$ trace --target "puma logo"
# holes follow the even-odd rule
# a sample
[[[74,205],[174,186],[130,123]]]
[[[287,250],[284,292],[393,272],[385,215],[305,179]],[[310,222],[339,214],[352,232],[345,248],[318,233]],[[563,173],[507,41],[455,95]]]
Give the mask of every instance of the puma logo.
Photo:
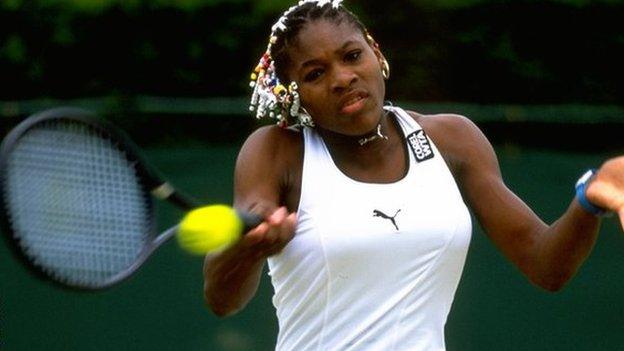
[[[394,216],[389,216],[382,212],[378,210],[374,210],[373,213],[373,217],[379,217],[390,220],[398,232],[399,229],[396,223],[395,218],[397,215],[401,210],[402,209],[400,209],[395,212]]]

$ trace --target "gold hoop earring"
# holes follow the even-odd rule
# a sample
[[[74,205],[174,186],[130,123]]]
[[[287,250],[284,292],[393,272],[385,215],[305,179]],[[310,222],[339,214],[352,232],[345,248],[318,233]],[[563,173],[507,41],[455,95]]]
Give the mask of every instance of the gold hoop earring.
[[[385,80],[388,80],[390,75],[390,67],[388,61],[384,58],[383,57],[380,61],[381,65],[382,75]]]

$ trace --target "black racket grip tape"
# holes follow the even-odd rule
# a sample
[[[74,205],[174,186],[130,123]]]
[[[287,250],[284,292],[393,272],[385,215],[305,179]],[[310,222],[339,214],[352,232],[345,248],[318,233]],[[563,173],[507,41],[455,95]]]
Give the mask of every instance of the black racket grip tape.
[[[264,219],[262,216],[255,214],[238,210],[236,210],[237,213],[239,217],[242,221],[244,225],[243,234],[247,233],[249,231],[264,221]]]

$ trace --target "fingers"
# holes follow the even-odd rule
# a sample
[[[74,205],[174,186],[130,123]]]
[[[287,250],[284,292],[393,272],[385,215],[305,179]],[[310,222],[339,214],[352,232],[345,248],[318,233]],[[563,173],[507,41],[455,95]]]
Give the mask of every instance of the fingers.
[[[241,239],[240,245],[261,255],[265,256],[269,256],[278,252],[293,238],[296,225],[296,213],[288,213],[285,207],[281,207],[266,217],[265,221],[260,224],[251,230],[245,235]]]
[[[249,244],[254,244],[258,242],[262,241],[269,229],[269,224],[265,222],[263,222],[257,226],[244,235],[241,241],[251,243]]]
[[[618,214],[623,232],[624,230],[624,156],[620,156],[606,161],[601,167],[594,178],[590,182],[587,187],[585,193],[588,201],[596,206]]]
[[[624,184],[620,184],[609,178],[604,177],[602,178],[597,178],[591,181],[588,186],[585,193],[588,201],[597,206],[611,211],[618,212],[620,208],[624,208]]]

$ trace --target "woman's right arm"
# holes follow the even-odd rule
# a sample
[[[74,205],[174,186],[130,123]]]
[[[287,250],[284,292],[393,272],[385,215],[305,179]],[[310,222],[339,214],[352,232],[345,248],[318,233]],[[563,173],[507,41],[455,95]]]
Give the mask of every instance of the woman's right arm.
[[[216,315],[223,316],[234,314],[243,308],[256,293],[266,258],[280,251],[293,238],[296,222],[296,214],[288,212],[281,202],[284,197],[285,182],[289,173],[287,168],[292,165],[289,158],[292,153],[293,140],[292,132],[273,126],[259,129],[250,136],[242,147],[236,163],[234,179],[234,207],[263,216],[266,220],[245,234],[237,244],[222,252],[206,256],[204,267],[204,296],[207,304]]]

